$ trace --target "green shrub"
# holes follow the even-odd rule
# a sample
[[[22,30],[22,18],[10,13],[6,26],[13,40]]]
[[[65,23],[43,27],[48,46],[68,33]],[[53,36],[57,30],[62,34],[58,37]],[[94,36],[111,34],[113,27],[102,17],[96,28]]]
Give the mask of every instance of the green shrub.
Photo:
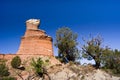
[[[8,76],[9,74],[8,69],[5,64],[6,63],[0,63],[0,76],[3,77],[4,76]]]
[[[21,64],[21,60],[19,56],[17,56],[13,58],[11,62],[11,66],[14,68],[18,69],[19,68]]]
[[[41,76],[43,75],[43,64],[44,64],[43,60],[40,59],[42,58],[38,58],[36,62],[33,58],[31,64],[33,67],[36,73]]]

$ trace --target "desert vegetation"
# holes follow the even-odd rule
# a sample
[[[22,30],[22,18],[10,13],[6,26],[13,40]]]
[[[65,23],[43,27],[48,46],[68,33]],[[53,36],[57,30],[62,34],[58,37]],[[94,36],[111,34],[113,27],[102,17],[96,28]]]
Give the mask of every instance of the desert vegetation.
[[[10,76],[9,68],[6,66],[6,60],[1,59],[0,62],[0,80],[16,80],[16,78]]]
[[[78,59],[80,55],[79,52],[78,47],[77,49],[78,42],[77,41],[77,37],[78,37],[76,33],[73,32],[70,28],[66,27],[61,27],[63,28],[59,28],[56,33],[56,40],[55,45],[58,49],[58,57],[62,62],[66,63],[70,61],[74,61],[73,62],[77,60],[75,59]]]
[[[84,43],[83,45],[80,45],[81,50],[78,50],[77,45],[78,45],[77,38],[77,34],[74,33],[70,28],[66,27],[61,27],[63,28],[59,28],[56,32],[56,41],[55,45],[58,49],[58,54],[57,58],[61,60],[61,62],[64,62],[65,63],[70,61],[75,62],[76,62],[76,59],[85,58],[89,59],[87,60],[92,60],[92,58],[95,62],[95,65],[92,65],[97,69],[101,69],[101,68],[103,69],[112,71],[113,74],[120,74],[120,51],[116,49],[114,50],[110,48],[108,47],[110,46],[104,46],[106,47],[101,46],[103,45],[103,38],[99,35],[95,36],[89,35],[91,36],[87,39],[83,38],[81,39],[85,42]],[[79,55],[81,54],[82,56]]]
[[[21,60],[19,56],[17,56],[13,58],[11,62],[11,65],[12,67],[18,69],[16,68],[20,68],[21,62]]]

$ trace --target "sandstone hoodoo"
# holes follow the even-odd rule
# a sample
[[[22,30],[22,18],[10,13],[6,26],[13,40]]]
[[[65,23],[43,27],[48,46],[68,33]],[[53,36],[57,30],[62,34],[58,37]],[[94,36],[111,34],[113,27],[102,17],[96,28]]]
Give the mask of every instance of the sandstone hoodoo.
[[[18,54],[31,55],[29,54],[33,55],[35,54],[40,55],[53,56],[53,51],[52,42],[52,38],[46,34],[47,33],[43,30],[41,30],[39,29],[40,21],[39,19],[30,19],[26,21],[26,30],[25,34],[21,39],[21,43],[19,49],[17,53]]]

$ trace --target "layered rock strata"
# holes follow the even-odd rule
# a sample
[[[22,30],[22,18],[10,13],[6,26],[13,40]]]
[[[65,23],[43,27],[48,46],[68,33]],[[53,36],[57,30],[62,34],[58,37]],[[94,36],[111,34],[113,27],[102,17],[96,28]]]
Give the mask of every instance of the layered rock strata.
[[[18,51],[17,54],[22,54],[27,55],[25,54],[29,55],[27,54],[31,55],[35,54],[40,55],[53,56],[53,51],[52,42],[52,38],[46,34],[46,32],[42,30],[38,29],[40,24],[40,20],[36,19],[30,19],[26,21],[26,30],[25,34],[21,39],[21,43]]]

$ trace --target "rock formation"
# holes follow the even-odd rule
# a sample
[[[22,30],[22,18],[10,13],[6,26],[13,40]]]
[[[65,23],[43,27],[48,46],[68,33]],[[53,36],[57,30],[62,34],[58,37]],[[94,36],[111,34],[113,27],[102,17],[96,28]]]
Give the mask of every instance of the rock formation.
[[[40,24],[40,20],[36,19],[30,19],[26,21],[26,30],[25,34],[21,39],[21,43],[18,51],[17,54],[37,54],[44,55],[53,56],[52,40],[52,38],[45,33],[45,31],[38,29]]]
[[[52,39],[51,37],[47,35],[45,31],[39,29],[40,21],[39,19],[30,19],[26,21],[26,31],[24,35],[21,39],[21,43],[19,48],[16,54],[0,54],[0,59],[3,59],[10,60],[14,57],[16,56],[20,56],[23,61],[27,59],[28,60],[32,58],[36,58],[41,57],[46,58],[46,57],[50,58],[51,63],[55,64],[59,62],[54,58],[53,51],[52,43]]]

